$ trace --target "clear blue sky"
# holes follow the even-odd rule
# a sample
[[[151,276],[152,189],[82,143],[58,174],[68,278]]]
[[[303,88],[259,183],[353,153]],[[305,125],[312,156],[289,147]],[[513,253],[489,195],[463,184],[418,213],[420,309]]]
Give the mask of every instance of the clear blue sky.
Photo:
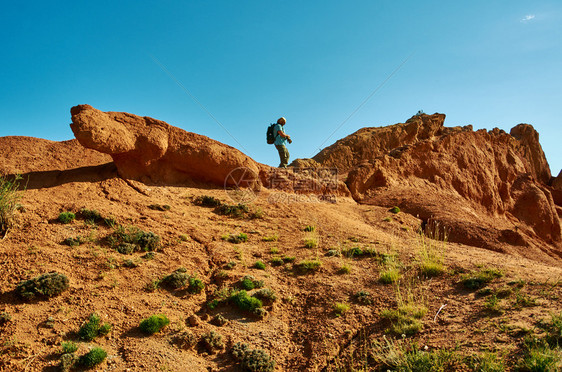
[[[295,140],[289,147],[291,158],[307,157],[360,128],[403,122],[422,108],[426,113],[445,112],[448,126],[472,124],[477,128],[500,128],[508,131],[518,123],[530,123],[537,129],[554,176],[562,167],[561,123],[562,83],[562,2],[558,1],[375,1],[283,1],[275,0],[231,1],[75,1],[4,1],[0,17],[0,135],[23,135],[58,140],[71,139],[69,107],[85,103],[105,111],[124,111],[153,117],[234,146],[261,162],[276,166],[279,158],[273,146],[265,144],[265,127],[282,115],[288,119],[286,130]],[[341,127],[346,118],[407,59],[400,69]],[[220,122],[220,126],[176,83],[180,82]]]

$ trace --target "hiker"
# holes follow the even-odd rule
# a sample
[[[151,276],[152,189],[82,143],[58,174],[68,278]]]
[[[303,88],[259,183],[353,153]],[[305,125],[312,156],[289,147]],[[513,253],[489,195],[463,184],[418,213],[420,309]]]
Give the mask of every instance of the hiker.
[[[283,116],[277,120],[277,123],[274,128],[275,138],[274,144],[279,154],[280,159],[280,163],[279,168],[287,168],[288,163],[289,159],[289,153],[285,145],[286,142],[292,143],[291,137],[284,132],[284,125],[286,124],[286,120]]]

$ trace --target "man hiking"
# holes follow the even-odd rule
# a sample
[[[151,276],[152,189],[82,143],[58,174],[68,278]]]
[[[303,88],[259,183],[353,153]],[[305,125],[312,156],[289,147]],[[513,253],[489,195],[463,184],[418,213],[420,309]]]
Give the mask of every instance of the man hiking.
[[[277,120],[277,123],[274,128],[275,138],[274,144],[279,154],[280,159],[280,163],[279,168],[287,168],[288,163],[289,159],[289,153],[285,145],[286,142],[292,143],[291,137],[285,134],[284,129],[284,125],[286,124],[286,120],[283,116]]]

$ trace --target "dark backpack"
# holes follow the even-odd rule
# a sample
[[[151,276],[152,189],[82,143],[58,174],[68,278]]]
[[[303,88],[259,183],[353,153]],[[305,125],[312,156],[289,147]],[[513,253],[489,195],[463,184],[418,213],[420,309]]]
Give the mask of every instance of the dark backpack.
[[[277,124],[270,124],[267,129],[267,133],[266,136],[267,140],[267,144],[274,144],[276,136],[275,132],[274,134],[274,129],[276,125]]]

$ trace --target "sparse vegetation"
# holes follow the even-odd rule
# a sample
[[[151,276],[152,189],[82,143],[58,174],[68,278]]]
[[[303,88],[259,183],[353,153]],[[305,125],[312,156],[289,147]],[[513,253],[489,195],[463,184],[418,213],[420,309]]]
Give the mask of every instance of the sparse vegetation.
[[[342,315],[350,309],[350,305],[344,302],[337,302],[332,305],[334,312],[338,317]]]
[[[445,272],[445,267],[444,263],[445,259],[445,248],[446,242],[445,240],[440,242],[427,237],[421,232],[418,237],[418,247],[419,267],[421,275],[428,278],[435,277],[441,275]]]
[[[201,336],[201,340],[203,344],[209,353],[213,354],[215,351],[224,348],[224,344],[222,340],[222,335],[213,331],[208,332],[210,333],[206,333]]]
[[[243,242],[247,242],[248,238],[247,234],[245,233],[240,233],[237,235],[232,234],[223,236],[222,239],[234,244],[239,244]]]
[[[170,274],[164,277],[161,281],[162,284],[167,287],[173,289],[178,289],[186,286],[188,282],[190,277],[187,273],[187,269],[181,267],[176,270]]]
[[[252,296],[258,298],[264,302],[269,303],[270,303],[274,302],[277,298],[277,297],[274,291],[268,288],[264,288],[257,290]]]
[[[303,260],[298,263],[295,267],[299,273],[304,274],[306,274],[314,272],[320,269],[321,265],[322,265],[320,261],[318,260]]]
[[[163,204],[165,205],[159,204],[150,204],[152,205],[148,205],[148,208],[152,210],[159,211],[168,211],[172,208],[171,207],[170,205]]]
[[[338,270],[338,273],[341,274],[349,274],[351,271],[351,266],[349,264],[343,263]]]
[[[197,343],[197,338],[192,332],[188,331],[184,331],[177,334],[172,338],[172,342],[180,348],[185,350],[189,350],[193,348]]]
[[[267,236],[262,238],[262,241],[267,242],[273,242],[278,240],[278,235],[274,234],[275,235]]]
[[[303,228],[303,231],[308,232],[314,232],[315,230],[315,226],[309,225],[308,225]]]
[[[107,356],[106,351],[100,347],[95,347],[86,354],[79,358],[79,364],[87,368],[91,368],[103,362]]]
[[[398,268],[394,267],[390,267],[381,271],[379,274],[379,281],[384,284],[389,284],[396,283],[400,277],[400,271]]]
[[[4,237],[8,230],[14,225],[15,219],[15,213],[18,208],[21,195],[18,191],[19,187],[19,181],[22,177],[18,175],[12,180],[7,179],[6,177],[0,176],[0,237]]]
[[[401,212],[399,211],[401,211],[399,207],[395,206],[393,207],[390,209],[389,208],[389,212],[394,213],[392,214],[397,214]]]
[[[64,354],[69,353],[73,353],[77,351],[78,349],[78,345],[75,343],[71,341],[64,341],[66,342],[62,342],[61,347],[62,351]]]
[[[262,301],[255,297],[249,296],[245,290],[242,290],[231,293],[230,300],[235,304],[242,310],[251,312],[255,313],[257,309],[263,307]]]
[[[272,266],[282,266],[284,264],[284,260],[283,259],[278,257],[275,257],[270,260],[271,267]]]
[[[357,292],[353,295],[353,296],[357,302],[362,303],[360,304],[368,305],[373,303],[372,295],[367,291],[365,290],[361,290]]]
[[[317,246],[317,240],[314,238],[308,238],[304,240],[304,244],[305,248],[316,248]]]
[[[469,289],[477,289],[481,288],[493,280],[502,277],[503,273],[496,269],[486,268],[478,271],[463,275],[461,278],[461,281],[464,286]]]
[[[160,249],[160,237],[152,232],[146,232],[136,227],[125,228],[121,225],[116,228],[114,232],[107,237],[107,240],[110,246],[115,249],[120,253],[125,254],[130,254],[137,251],[156,251]]]
[[[218,214],[229,216],[230,217],[239,218],[243,217],[246,213],[250,213],[248,207],[244,204],[233,205],[223,204],[218,205],[215,210]]]
[[[64,224],[68,224],[72,222],[76,217],[76,216],[73,212],[67,211],[65,212],[61,212],[58,217],[58,221]]]
[[[18,284],[15,290],[16,294],[25,299],[32,299],[36,297],[53,297],[59,295],[67,289],[69,285],[69,281],[66,275],[56,272],[49,272],[28,280],[22,281]]]
[[[4,312],[0,312],[0,326],[1,326],[11,321],[12,317],[11,316],[8,312],[2,311]]]
[[[251,349],[248,344],[238,342],[234,345],[232,351],[233,356],[240,362],[242,368],[251,372],[273,372],[275,368],[275,361],[264,350],[258,349]]]
[[[266,268],[265,262],[264,264],[263,262],[258,260],[254,264],[254,268],[261,270],[265,270]]]
[[[242,278],[239,283],[241,287],[245,290],[251,290],[255,288],[259,288],[263,287],[264,283],[264,282],[260,280],[256,280],[253,276],[249,275],[247,275]]]
[[[416,333],[422,329],[423,325],[421,319],[427,314],[427,309],[420,301],[415,299],[411,289],[408,290],[407,299],[402,297],[399,287],[396,288],[397,304],[397,309],[386,309],[381,312],[381,317],[385,318],[391,321],[391,326],[389,331],[397,335],[404,335],[408,336]]]
[[[109,333],[111,329],[111,325],[108,323],[101,324],[101,318],[96,313],[92,313],[89,317],[88,321],[85,322],[78,331],[78,335],[80,339],[86,341],[90,341],[97,337],[101,335],[105,335]]]
[[[197,204],[206,207],[217,207],[222,204],[222,202],[214,197],[205,195],[203,196],[198,197],[194,200],[195,204]]]
[[[163,314],[159,314],[157,315],[153,315],[141,321],[139,327],[142,332],[146,334],[150,335],[154,334],[158,332],[170,323],[170,322],[167,316]]]

